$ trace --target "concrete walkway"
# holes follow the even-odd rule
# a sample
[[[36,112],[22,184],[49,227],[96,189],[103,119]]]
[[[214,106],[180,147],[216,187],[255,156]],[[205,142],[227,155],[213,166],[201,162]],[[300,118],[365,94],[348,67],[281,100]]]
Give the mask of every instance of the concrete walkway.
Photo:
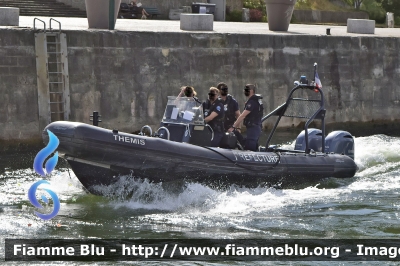
[[[400,28],[375,28],[375,34],[361,34],[347,33],[347,26],[341,26],[316,25],[296,24],[291,24],[288,32],[277,32],[269,31],[267,23],[253,23],[231,22],[214,22],[214,29],[213,33],[230,34],[259,34],[282,35],[286,34],[305,35],[326,35],[326,29],[331,27],[331,36],[350,36],[393,37],[400,37]],[[118,19],[115,28],[118,31],[154,32],[189,32],[180,30],[180,21],[164,20],[150,20],[128,19]],[[62,23],[62,30],[88,30],[88,23],[86,18],[79,18],[53,17]],[[33,21],[35,17],[20,16],[19,27],[33,28]],[[46,22],[46,27],[49,28],[49,21],[50,17],[37,17]],[[36,21],[36,27],[43,30],[43,23]],[[58,28],[58,24],[53,22],[51,26]]]

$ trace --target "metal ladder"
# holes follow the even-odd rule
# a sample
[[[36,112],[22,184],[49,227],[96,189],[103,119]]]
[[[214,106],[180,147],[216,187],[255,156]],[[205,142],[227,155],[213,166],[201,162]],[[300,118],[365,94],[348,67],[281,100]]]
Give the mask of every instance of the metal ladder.
[[[51,18],[49,22],[50,26],[50,30],[46,32],[46,26],[45,22],[36,18],[34,20],[34,29],[36,29],[35,20],[41,21],[44,25],[44,31],[35,34],[37,62],[38,82],[39,125],[41,130],[48,124],[54,121],[65,120],[69,120],[70,108],[69,82],[67,53],[66,34],[61,32],[61,23],[55,19]],[[59,27],[58,31],[53,30],[51,26],[52,21],[57,22]]]

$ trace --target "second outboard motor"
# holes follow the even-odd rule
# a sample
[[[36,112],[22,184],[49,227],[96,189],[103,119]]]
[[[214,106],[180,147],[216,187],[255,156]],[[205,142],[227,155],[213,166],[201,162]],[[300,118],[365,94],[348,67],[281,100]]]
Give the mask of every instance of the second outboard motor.
[[[322,151],[322,132],[320,129],[310,128],[308,130],[308,138],[309,148],[314,150],[315,151]],[[300,150],[305,151],[306,147],[305,136],[305,130],[303,130],[297,137],[295,145],[295,150]]]
[[[354,141],[353,137],[349,132],[343,131],[333,131],[326,137],[325,142],[325,152],[329,153],[332,152],[338,154],[343,154],[348,156],[354,160]]]

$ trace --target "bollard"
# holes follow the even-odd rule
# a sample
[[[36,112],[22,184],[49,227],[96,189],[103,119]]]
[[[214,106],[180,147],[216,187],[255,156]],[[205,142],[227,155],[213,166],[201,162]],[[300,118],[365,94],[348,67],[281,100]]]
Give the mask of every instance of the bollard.
[[[389,28],[394,28],[394,14],[390,12],[387,12],[386,15],[386,21],[387,25],[385,25]]]
[[[248,8],[242,8],[242,22],[250,22],[250,12]]]
[[[332,29],[328,28],[326,30],[326,35],[331,35],[331,34],[330,30]]]
[[[90,117],[94,118],[89,120],[92,121],[93,121],[93,125],[96,126],[98,126],[98,123],[101,122],[102,122],[99,118],[102,116],[98,114],[100,113],[96,111],[94,111],[92,116],[91,114]]]

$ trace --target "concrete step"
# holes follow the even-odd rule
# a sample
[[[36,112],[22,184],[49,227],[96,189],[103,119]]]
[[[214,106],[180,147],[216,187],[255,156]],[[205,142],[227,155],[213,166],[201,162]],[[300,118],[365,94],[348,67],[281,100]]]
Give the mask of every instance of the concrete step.
[[[64,4],[65,3],[56,2],[56,0],[23,0],[25,1],[19,0],[0,0],[0,7],[16,7],[20,9],[20,15],[25,16],[43,16],[66,17],[86,17],[86,12],[78,9]]]

